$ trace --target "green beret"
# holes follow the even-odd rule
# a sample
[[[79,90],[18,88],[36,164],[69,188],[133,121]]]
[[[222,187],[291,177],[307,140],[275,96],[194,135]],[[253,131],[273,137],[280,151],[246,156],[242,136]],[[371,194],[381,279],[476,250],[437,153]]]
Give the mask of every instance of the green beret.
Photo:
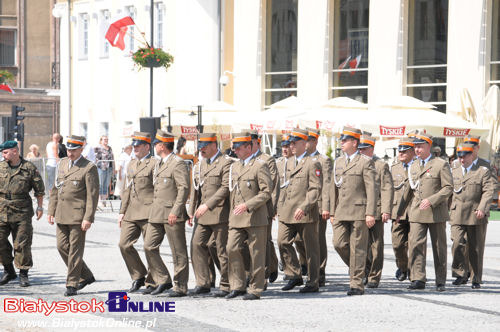
[[[8,140],[10,141],[5,141],[2,145],[2,150],[14,148],[18,146],[18,145],[17,141]]]

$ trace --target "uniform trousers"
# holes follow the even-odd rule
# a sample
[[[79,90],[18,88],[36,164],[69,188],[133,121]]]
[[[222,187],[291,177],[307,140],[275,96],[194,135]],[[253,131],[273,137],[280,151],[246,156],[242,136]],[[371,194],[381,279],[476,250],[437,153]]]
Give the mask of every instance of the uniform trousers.
[[[327,221],[323,220],[321,214],[319,217],[318,231],[319,243],[320,258],[319,256],[320,268],[320,280],[325,282],[325,272],[327,261],[327,248],[326,237]],[[300,265],[307,265],[306,261],[305,252],[303,241],[298,234],[294,242],[297,252],[299,255],[299,261]]]
[[[172,282],[171,276],[160,255],[159,249],[166,234],[171,249],[174,266],[174,291],[185,294],[188,289],[187,285],[189,277],[189,265],[185,234],[185,221],[179,221],[172,225],[165,223],[149,223],[144,242],[144,247],[148,264],[152,278],[157,285]]]
[[[293,244],[298,233],[303,240],[305,251],[306,262],[308,270],[308,280],[306,286],[319,287],[319,255],[318,232],[318,222],[304,223],[286,223],[280,220],[278,230],[278,243],[280,254],[283,258],[284,272],[288,280],[289,279],[301,279],[301,271],[299,262]]]
[[[487,224],[473,225],[459,225],[453,224],[451,227],[451,237],[453,242],[452,247],[452,271],[458,276],[463,277],[467,277],[468,273],[471,272],[472,283],[482,283],[482,278],[483,262]],[[468,256],[466,253],[468,250]]]
[[[384,258],[384,223],[380,220],[376,220],[375,225],[369,229],[368,236],[367,262],[365,268],[368,274],[365,276],[368,282],[373,283],[379,284],[381,278]]]
[[[266,253],[267,231],[267,225],[262,226],[255,226],[243,228],[237,228],[229,227],[227,247],[227,251],[229,264],[229,281],[231,290],[245,291],[247,289],[246,284],[246,276],[244,256],[242,255],[245,244],[245,240],[248,244],[248,249],[250,258],[249,267],[249,272],[250,276],[249,285],[247,292],[260,297],[265,285],[265,267]]]
[[[0,222],[0,262],[5,265],[11,264],[14,260],[15,266],[19,269],[28,270],[33,266],[31,250],[33,231],[31,220],[29,221],[7,222]],[[8,238],[11,233],[12,235],[13,245],[10,243]]]
[[[155,286],[150,274],[143,263],[134,245],[142,234],[143,240],[147,231],[148,221],[146,220],[131,221],[123,220],[121,226],[119,245],[120,250],[132,280],[137,280],[147,276],[145,284],[148,286]]]
[[[86,232],[81,230],[81,224],[57,224],[56,237],[58,251],[67,267],[67,276],[66,287],[72,287],[77,288],[79,283],[92,278],[93,274],[83,260]]]
[[[267,280],[269,278],[271,273],[279,271],[278,270],[278,259],[276,253],[274,244],[272,238],[272,233],[273,219],[270,219],[267,228],[267,235],[266,258],[266,271],[265,276]]]
[[[411,222],[409,236],[409,255],[410,277],[410,281],[417,281],[426,282],[426,263],[427,241],[427,232],[429,231],[431,238],[436,279],[436,285],[444,285],[446,281],[447,265],[446,224],[445,222],[437,223],[425,223]]]
[[[406,220],[401,220],[397,223],[393,221],[391,227],[392,245],[395,256],[397,268],[402,272],[407,272],[409,268],[408,251],[408,239],[410,227],[410,223]]]
[[[351,221],[341,221],[334,219],[333,225],[333,243],[336,250],[345,264],[349,267],[350,281],[350,288],[364,289],[363,279],[365,275],[365,271],[368,241],[368,228],[365,220]]]
[[[197,224],[196,229],[194,230],[191,244],[192,246],[192,251],[191,258],[197,286],[207,288],[211,287],[212,280],[210,268],[211,254],[210,241],[213,237],[217,251],[216,256],[220,265],[220,272],[221,276],[219,289],[225,291],[229,291],[228,266],[228,259],[226,251],[226,248],[228,236],[228,226],[227,222],[222,224],[206,225]]]

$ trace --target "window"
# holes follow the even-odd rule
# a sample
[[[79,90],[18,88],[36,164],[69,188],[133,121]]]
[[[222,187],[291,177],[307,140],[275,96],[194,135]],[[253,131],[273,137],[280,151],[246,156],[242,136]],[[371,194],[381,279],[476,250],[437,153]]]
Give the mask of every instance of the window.
[[[490,85],[497,84],[500,88],[500,26],[499,22],[500,18],[500,0],[493,0],[492,20],[491,49],[490,76]]]
[[[265,70],[264,107],[267,108],[272,104],[293,95],[297,96],[297,32],[298,0],[267,0],[266,19],[266,60]]]
[[[108,136],[109,134],[109,123],[107,122],[100,122],[99,125],[99,130],[98,132],[99,136],[103,136],[104,135]]]
[[[101,20],[100,29],[100,35],[99,40],[102,40],[101,44],[100,53],[100,57],[103,58],[108,58],[109,56],[109,49],[110,45],[108,41],[103,37],[106,33],[109,25],[110,23],[110,11],[105,9],[100,11],[100,22]]]
[[[88,123],[86,122],[80,122],[79,127],[79,131],[80,135],[87,138],[88,132]]]
[[[446,111],[447,60],[448,9],[448,0],[409,0],[408,44],[407,82],[406,86],[408,95],[433,104],[442,112]]]
[[[163,37],[164,15],[164,7],[163,3],[159,2],[161,3],[155,3],[155,20],[156,24],[154,34],[154,47],[157,48],[162,48],[163,46]]]
[[[135,45],[135,40],[134,38],[135,26],[133,25],[129,26],[128,27],[127,33],[128,43],[128,50],[132,52],[134,51]],[[136,11],[134,7],[130,6],[126,8],[126,11],[131,18],[135,21],[136,17]]]
[[[332,96],[335,97],[345,96],[366,103],[368,94],[368,56],[369,28],[368,24],[369,20],[369,0],[334,0],[334,6],[333,53],[332,88]]]
[[[88,58],[88,54],[89,48],[88,50],[89,42],[88,44],[89,24],[89,15],[86,13],[81,13],[79,19],[80,17],[79,24],[80,39],[79,46],[79,55],[80,59],[86,59]]]
[[[13,29],[6,29],[0,28],[0,66],[16,66],[16,50],[17,30]]]

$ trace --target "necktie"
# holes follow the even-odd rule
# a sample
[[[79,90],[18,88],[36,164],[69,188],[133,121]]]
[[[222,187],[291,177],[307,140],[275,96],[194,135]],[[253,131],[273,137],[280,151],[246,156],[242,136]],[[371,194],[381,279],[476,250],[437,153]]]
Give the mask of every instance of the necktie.
[[[404,164],[404,168],[406,172],[407,171],[409,166],[408,164]]]

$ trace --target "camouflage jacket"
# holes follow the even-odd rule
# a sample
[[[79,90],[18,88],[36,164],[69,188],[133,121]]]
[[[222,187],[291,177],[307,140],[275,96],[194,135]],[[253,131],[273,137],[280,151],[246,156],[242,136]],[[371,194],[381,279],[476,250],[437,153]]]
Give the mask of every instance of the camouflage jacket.
[[[44,196],[45,188],[42,178],[35,165],[28,161],[21,159],[21,165],[15,169],[11,169],[7,161],[0,161],[0,222],[12,222],[30,220],[34,214],[32,199],[29,194],[31,190],[34,190],[34,197]]]

